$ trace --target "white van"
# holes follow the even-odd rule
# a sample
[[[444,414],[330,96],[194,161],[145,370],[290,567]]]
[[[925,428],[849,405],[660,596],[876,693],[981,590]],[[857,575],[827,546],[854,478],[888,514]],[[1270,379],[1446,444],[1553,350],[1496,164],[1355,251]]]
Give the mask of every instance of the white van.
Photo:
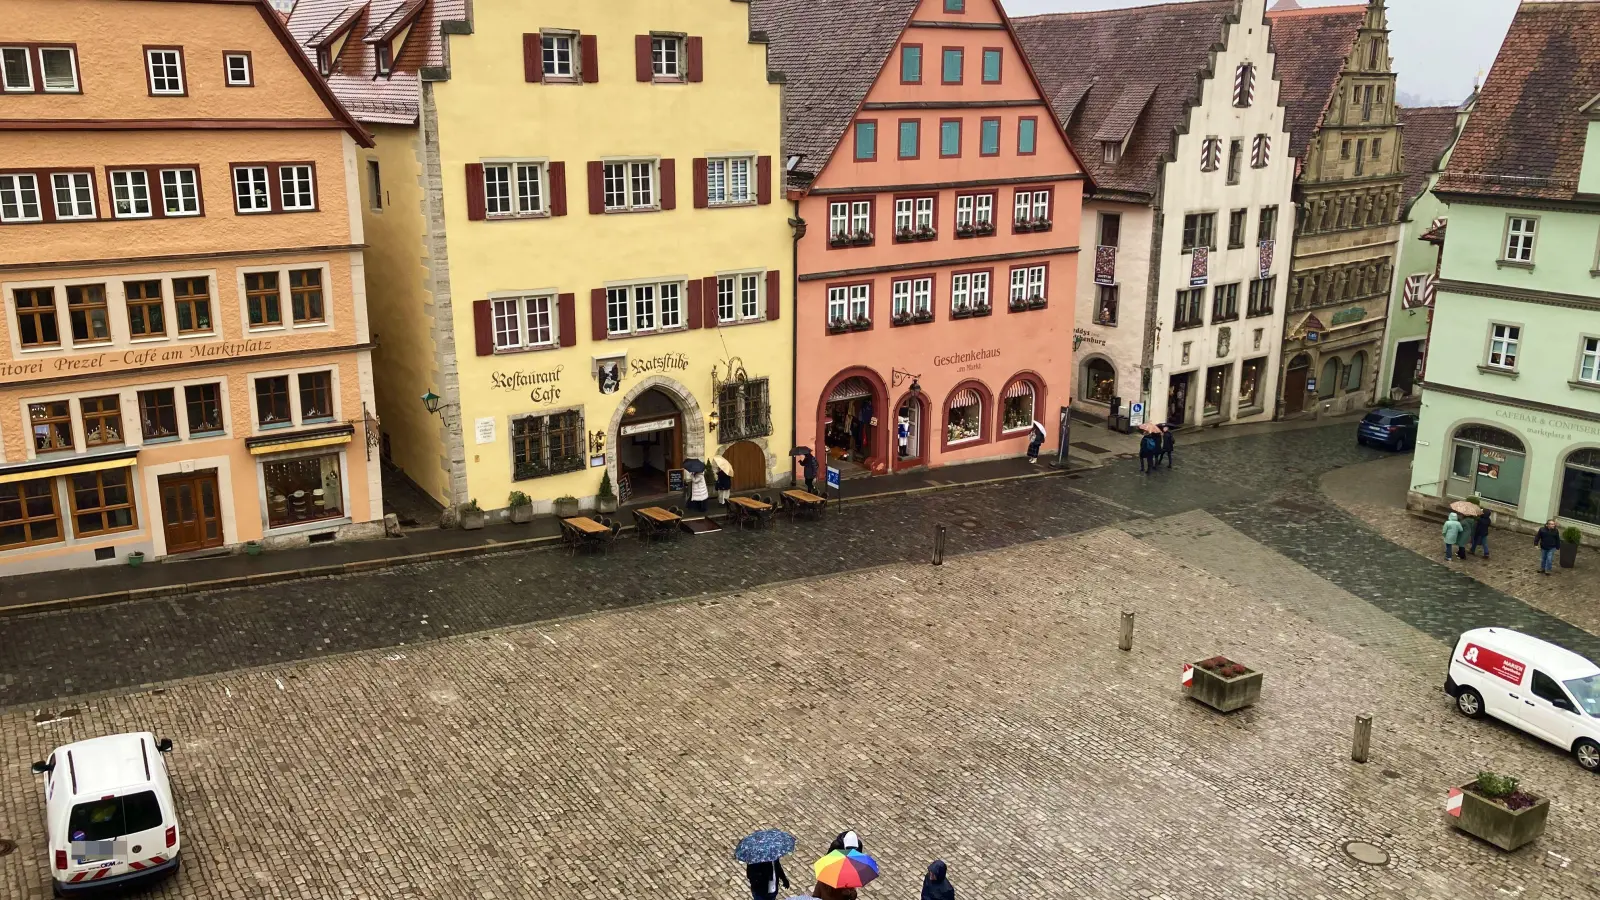
[[[158,880],[172,874],[179,867],[180,835],[164,756],[173,745],[147,732],[99,737],[58,747],[46,761],[33,763],[33,773],[45,776],[46,818],[54,893],[59,897],[111,886]]]
[[[1583,769],[1600,771],[1600,666],[1566,649],[1519,632],[1500,628],[1483,628],[1465,632],[1458,639],[1450,661],[1445,688],[1462,714],[1476,718],[1488,714],[1571,752]]]

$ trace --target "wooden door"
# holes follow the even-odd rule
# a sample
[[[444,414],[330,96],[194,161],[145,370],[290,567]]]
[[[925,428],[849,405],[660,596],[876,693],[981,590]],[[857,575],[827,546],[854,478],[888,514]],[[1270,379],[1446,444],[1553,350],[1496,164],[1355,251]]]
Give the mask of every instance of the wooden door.
[[[765,454],[758,445],[748,441],[742,441],[730,445],[722,454],[733,465],[732,482],[734,490],[739,491],[768,487]]]
[[[168,555],[217,547],[224,543],[218,498],[218,484],[215,470],[160,477],[159,482],[163,523]]]
[[[1286,373],[1283,399],[1285,412],[1291,414],[1300,412],[1304,409],[1308,368],[1304,367],[1291,367]]]

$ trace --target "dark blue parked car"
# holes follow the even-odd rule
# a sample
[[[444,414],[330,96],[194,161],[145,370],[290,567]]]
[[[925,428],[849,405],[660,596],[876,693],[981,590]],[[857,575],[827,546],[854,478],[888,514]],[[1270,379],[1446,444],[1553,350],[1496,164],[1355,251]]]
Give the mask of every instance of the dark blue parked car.
[[[1415,447],[1418,417],[1412,412],[1387,408],[1371,410],[1358,425],[1357,444],[1378,446],[1397,451],[1404,451]]]

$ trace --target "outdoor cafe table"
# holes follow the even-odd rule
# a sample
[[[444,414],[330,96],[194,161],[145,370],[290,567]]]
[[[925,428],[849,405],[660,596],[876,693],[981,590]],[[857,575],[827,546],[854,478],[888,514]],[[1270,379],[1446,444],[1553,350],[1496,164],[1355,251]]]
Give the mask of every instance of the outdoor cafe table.
[[[634,511],[640,527],[640,532],[642,539],[652,537],[656,534],[672,534],[671,526],[680,521],[680,517],[666,509],[659,507],[646,507]]]
[[[754,519],[758,525],[765,525],[772,510],[772,505],[749,497],[731,497],[728,503],[740,510],[739,519],[741,526],[746,519]]]
[[[608,527],[587,517],[580,517],[565,518],[561,520],[564,531],[569,535],[568,541],[575,551],[578,547],[599,539],[611,531]]]
[[[791,518],[799,511],[814,512],[820,515],[826,511],[826,498],[802,490],[794,489],[782,493]]]

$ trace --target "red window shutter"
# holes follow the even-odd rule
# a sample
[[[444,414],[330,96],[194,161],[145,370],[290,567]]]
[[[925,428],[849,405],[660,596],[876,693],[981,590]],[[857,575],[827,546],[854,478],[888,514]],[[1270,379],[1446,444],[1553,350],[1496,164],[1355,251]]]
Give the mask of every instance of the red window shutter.
[[[589,201],[589,213],[594,214],[604,214],[604,164],[599,161],[590,161],[587,166],[587,174]]]
[[[686,39],[687,70],[686,74],[688,82],[697,83],[703,81],[703,41],[701,37],[691,36]]]
[[[494,353],[494,344],[491,303],[488,299],[472,301],[476,352],[476,356],[488,356]]]
[[[757,160],[757,199],[759,205],[768,205],[772,203],[772,156],[760,156]]]
[[[703,322],[703,282],[697,279],[688,281],[688,329],[701,329]]]
[[[580,45],[580,67],[582,79],[585,83],[596,83],[600,80],[598,63],[597,40],[596,36],[591,34],[582,34],[579,39]]]
[[[563,293],[558,295],[558,314],[559,346],[564,347],[570,347],[576,345],[575,304],[575,293]]]
[[[662,158],[659,163],[660,188],[659,192],[660,208],[664,210],[671,210],[676,208],[675,160],[670,158]]]
[[[640,82],[651,82],[653,73],[651,54],[651,37],[647,35],[637,35],[635,39],[636,69],[636,80]]]
[[[781,279],[780,272],[776,270],[769,270],[766,275],[766,321],[776,321],[780,319],[781,299]]]
[[[484,220],[486,210],[485,205],[484,166],[480,163],[468,163],[466,167],[466,199],[467,203],[468,219],[473,221]]]
[[[596,341],[604,341],[607,337],[606,290],[602,288],[597,288],[591,290],[591,331],[592,339]]]
[[[564,162],[554,161],[549,164],[548,173],[550,188],[550,215],[555,216],[567,216],[567,194]]]
[[[543,69],[542,64],[542,42],[541,35],[537,33],[523,33],[523,54],[524,74],[526,82],[542,82]]]
[[[719,321],[717,311],[718,278],[714,276],[702,279],[703,286],[702,295],[704,306],[704,325],[709,328],[718,326]]]
[[[692,162],[693,184],[694,197],[693,202],[695,208],[703,209],[708,207],[708,167],[706,158],[694,158]]]

